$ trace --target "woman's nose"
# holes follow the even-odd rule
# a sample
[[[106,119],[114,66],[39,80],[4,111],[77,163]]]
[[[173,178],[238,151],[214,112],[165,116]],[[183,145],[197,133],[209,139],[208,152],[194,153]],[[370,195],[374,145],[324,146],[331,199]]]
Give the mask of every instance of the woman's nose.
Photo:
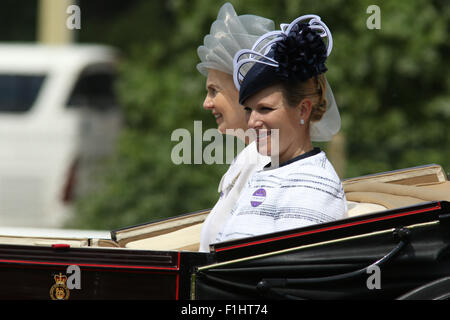
[[[252,111],[247,114],[247,124],[249,128],[257,128],[261,126],[262,126],[262,122],[260,118],[257,113],[258,112]]]
[[[206,110],[212,109],[214,106],[213,100],[210,97],[206,96],[204,101],[203,104],[203,108]]]

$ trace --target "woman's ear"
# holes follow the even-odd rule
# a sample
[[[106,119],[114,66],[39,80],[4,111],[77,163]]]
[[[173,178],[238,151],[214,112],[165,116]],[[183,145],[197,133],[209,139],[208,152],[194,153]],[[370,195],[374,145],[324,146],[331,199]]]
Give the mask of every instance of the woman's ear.
[[[312,109],[312,102],[310,99],[306,98],[304,99],[302,99],[302,100],[298,106],[298,108],[300,115],[300,120],[301,124],[302,124],[307,123],[310,117]],[[303,123],[302,122],[303,119]]]

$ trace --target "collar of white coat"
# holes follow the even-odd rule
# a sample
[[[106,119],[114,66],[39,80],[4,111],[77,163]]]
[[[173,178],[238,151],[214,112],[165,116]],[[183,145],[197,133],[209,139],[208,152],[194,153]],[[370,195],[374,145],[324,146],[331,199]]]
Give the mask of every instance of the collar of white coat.
[[[218,187],[218,191],[219,193],[229,188],[234,185],[237,180],[242,173],[248,170],[261,169],[270,162],[270,157],[260,155],[257,150],[255,140],[247,146],[235,157],[227,171],[222,177]]]

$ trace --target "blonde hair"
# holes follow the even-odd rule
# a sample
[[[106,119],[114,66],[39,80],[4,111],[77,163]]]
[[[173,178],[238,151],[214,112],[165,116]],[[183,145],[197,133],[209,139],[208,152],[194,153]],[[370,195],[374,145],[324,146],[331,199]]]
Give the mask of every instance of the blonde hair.
[[[326,79],[324,74],[320,74],[305,81],[295,85],[290,85],[282,82],[281,86],[283,91],[283,96],[288,105],[292,107],[296,106],[305,98],[311,98],[312,104],[312,108],[310,117],[310,121],[320,121],[327,109],[328,103],[326,96]]]

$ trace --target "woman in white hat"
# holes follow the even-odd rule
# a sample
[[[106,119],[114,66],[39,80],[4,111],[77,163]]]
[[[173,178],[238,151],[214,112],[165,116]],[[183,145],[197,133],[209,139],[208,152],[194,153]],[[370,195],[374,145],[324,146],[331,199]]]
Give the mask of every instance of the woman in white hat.
[[[211,112],[216,120],[219,130],[222,134],[229,133],[237,129],[247,130],[244,108],[238,102],[239,93],[233,83],[233,57],[240,49],[249,49],[258,38],[267,32],[274,30],[274,21],[253,15],[244,15],[238,16],[230,3],[226,3],[221,8],[218,14],[217,20],[213,22],[209,34],[205,36],[203,45],[198,48],[198,54],[201,61],[197,66],[198,70],[207,77],[206,85],[207,93],[203,105],[204,109]],[[200,251],[208,252],[210,244],[214,242],[218,233],[223,226],[237,200],[242,189],[249,176],[257,169],[261,168],[271,160],[267,157],[261,156],[257,153],[255,143],[250,143],[233,161],[228,170],[221,179],[218,189],[220,196],[219,200],[212,209],[202,226],[200,244]]]
[[[256,146],[259,153],[266,154],[272,158],[272,164],[254,172],[245,185],[236,204],[217,237],[216,242],[268,233],[340,219],[346,217],[347,208],[345,195],[340,179],[323,151],[312,146],[312,140],[329,140],[340,128],[340,119],[334,99],[324,74],[327,70],[325,62],[332,49],[332,37],[328,28],[317,15],[307,15],[296,19],[289,25],[282,25],[280,31],[269,32],[256,41],[251,50],[245,49],[237,53],[234,60],[234,82],[239,91],[239,103],[245,107],[248,127],[257,132]],[[326,45],[322,38],[327,38]]]

